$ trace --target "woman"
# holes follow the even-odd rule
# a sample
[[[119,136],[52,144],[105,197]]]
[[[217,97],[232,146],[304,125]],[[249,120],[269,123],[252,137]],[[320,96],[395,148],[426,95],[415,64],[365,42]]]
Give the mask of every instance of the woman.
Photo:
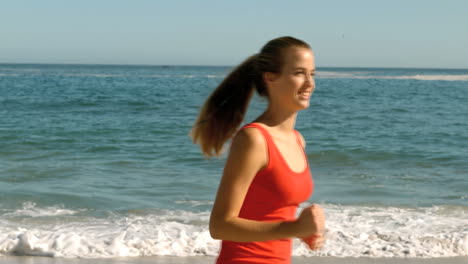
[[[209,228],[213,238],[223,240],[217,263],[290,263],[291,255],[291,238],[298,237],[307,242],[312,250],[319,248],[323,241],[324,217],[322,209],[316,204],[302,210],[299,219],[295,217],[298,204],[308,199],[313,189],[313,184],[304,150],[305,142],[301,135],[294,128],[298,110],[308,109],[310,97],[315,89],[314,75],[315,69],[313,52],[308,44],[298,39],[290,37],[281,37],[270,41],[258,53],[250,57],[230,73],[211,95],[204,105],[192,130],[192,138],[201,148],[205,155],[219,155],[225,142],[233,138],[221,181],[211,215]],[[238,130],[244,116],[254,89],[261,95],[268,99],[268,108],[255,121]]]

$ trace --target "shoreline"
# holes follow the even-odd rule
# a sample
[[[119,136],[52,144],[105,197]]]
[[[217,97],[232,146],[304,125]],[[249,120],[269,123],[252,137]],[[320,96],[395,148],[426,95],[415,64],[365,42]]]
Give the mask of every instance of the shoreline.
[[[101,258],[97,259],[93,258],[57,258],[29,256],[0,256],[0,264],[90,264],[94,263],[107,264],[190,264],[202,264],[215,263],[216,257],[210,256],[194,256],[186,257],[164,256],[138,257],[106,258]],[[321,264],[408,264],[464,264],[468,263],[468,256],[459,256],[455,257],[427,258],[381,258],[359,257],[292,257],[292,264],[320,263]]]

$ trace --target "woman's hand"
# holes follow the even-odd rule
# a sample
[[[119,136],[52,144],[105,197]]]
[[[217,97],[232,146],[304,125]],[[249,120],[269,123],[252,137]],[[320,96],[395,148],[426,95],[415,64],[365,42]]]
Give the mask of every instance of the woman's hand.
[[[304,209],[301,213],[299,217],[296,221],[296,223],[298,230],[298,236],[302,241],[308,245],[311,250],[316,250],[323,246],[324,242],[325,216],[322,208],[318,205],[315,204]]]
[[[325,243],[325,239],[323,234],[315,233],[310,236],[302,238],[300,239],[312,250],[317,250],[321,248],[324,244]]]
[[[325,219],[323,210],[317,203],[303,209],[299,217],[296,221],[296,225],[298,234],[298,237],[304,237],[309,236],[315,233],[323,234],[325,226]]]

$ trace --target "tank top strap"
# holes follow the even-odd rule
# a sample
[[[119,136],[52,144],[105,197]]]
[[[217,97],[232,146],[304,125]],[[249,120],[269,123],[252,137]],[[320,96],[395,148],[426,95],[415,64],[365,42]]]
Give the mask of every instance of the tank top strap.
[[[294,130],[296,137],[297,142],[298,144],[301,148],[302,149],[304,150],[304,148],[300,134],[297,130]]]
[[[249,128],[253,127],[259,129],[267,142],[269,148],[271,148],[275,149],[277,147],[276,146],[273,141],[271,136],[267,130],[263,127],[260,125],[256,123],[251,123],[244,125],[241,129],[245,128]],[[304,149],[300,134],[297,130],[294,130],[294,132],[296,136],[296,141],[301,148],[302,149]]]
[[[250,123],[245,125],[240,129],[247,128],[256,128],[260,131],[264,138],[267,146],[268,158],[268,162],[267,169],[273,164],[278,168],[283,171],[293,172],[294,174],[299,172],[292,171],[284,158],[274,142],[269,132],[261,124],[255,123]],[[301,150],[305,160],[306,166],[308,169],[309,165],[307,159],[305,150],[302,144],[300,133],[296,130],[294,130],[296,137],[296,141]],[[303,172],[309,172],[306,168]]]
[[[265,128],[260,125],[256,123],[249,123],[242,127],[243,128],[251,128],[253,127],[259,129],[265,139],[267,146],[270,151],[274,145],[274,143],[271,137],[271,136]]]
[[[271,164],[271,162],[275,162],[277,161],[279,157],[279,153],[273,140],[271,136],[267,130],[261,125],[257,123],[249,123],[242,127],[243,128],[256,128],[260,131],[264,138],[266,143],[268,155],[269,164]]]

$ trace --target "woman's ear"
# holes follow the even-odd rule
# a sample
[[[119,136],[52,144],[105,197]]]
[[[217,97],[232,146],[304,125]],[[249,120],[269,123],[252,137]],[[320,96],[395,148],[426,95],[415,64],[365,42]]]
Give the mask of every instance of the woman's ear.
[[[264,72],[263,75],[263,80],[265,84],[271,84],[276,81],[277,77],[277,74],[276,74],[272,72]]]

